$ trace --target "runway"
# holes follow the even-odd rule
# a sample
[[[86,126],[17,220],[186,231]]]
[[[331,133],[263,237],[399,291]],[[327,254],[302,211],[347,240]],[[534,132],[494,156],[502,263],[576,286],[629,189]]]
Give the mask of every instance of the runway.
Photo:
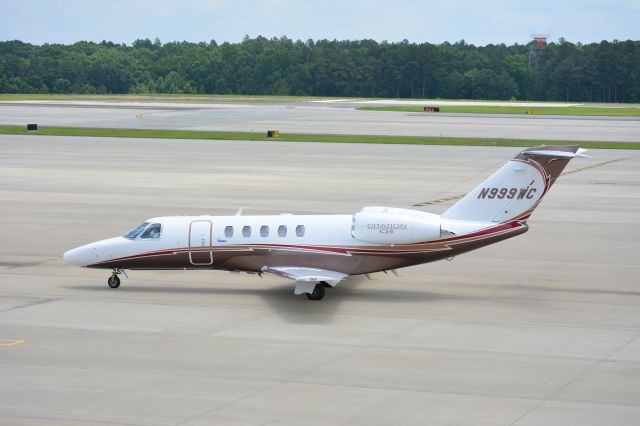
[[[293,294],[293,284],[285,279],[218,272],[131,272],[117,291],[106,287],[107,273],[64,265],[60,257],[65,250],[93,240],[119,235],[147,217],[177,214],[232,214],[242,206],[246,213],[350,213],[368,205],[404,206],[466,192],[520,150],[513,148],[49,137],[0,135],[0,423],[16,425],[123,424],[141,425],[270,424],[299,425],[541,425],[634,425],[640,423],[640,267],[639,263],[640,159],[635,151],[591,150],[592,159],[573,159],[569,170],[620,158],[625,160],[561,177],[531,218],[529,233],[451,260],[400,270],[400,277],[376,273],[371,281],[355,277],[328,292],[324,300],[316,304]],[[92,110],[92,120],[81,109],[45,107],[39,115],[57,123],[93,124],[134,121],[129,110]],[[27,107],[10,117],[26,117],[38,107]],[[428,210],[439,214],[447,205],[433,205]],[[169,112],[154,119],[171,123]]]
[[[582,141],[640,142],[640,117],[545,116],[387,112],[383,111],[361,111],[353,108],[363,105],[356,102],[343,102],[323,103],[308,101],[297,101],[253,103],[176,102],[76,101],[18,101],[0,103],[0,124],[18,124],[37,123],[43,126],[93,127],[258,132],[277,129],[285,133],[339,134],[484,138]]]

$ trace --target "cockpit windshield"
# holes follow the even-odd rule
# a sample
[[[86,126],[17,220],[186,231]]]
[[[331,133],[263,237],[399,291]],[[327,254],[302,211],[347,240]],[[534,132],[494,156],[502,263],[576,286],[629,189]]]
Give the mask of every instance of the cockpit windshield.
[[[143,224],[138,225],[127,232],[124,236],[125,238],[130,239],[134,239],[150,224],[147,222],[141,223]]]
[[[161,224],[159,223],[152,223],[140,236],[141,239],[156,239],[160,238],[161,232]]]

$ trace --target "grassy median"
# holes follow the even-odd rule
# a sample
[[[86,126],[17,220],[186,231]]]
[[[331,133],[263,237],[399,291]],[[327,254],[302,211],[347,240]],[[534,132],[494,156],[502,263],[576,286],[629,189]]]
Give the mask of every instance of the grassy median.
[[[578,144],[585,148],[600,149],[640,149],[640,142],[579,141],[511,139],[458,138],[436,137],[379,136],[361,135],[284,134],[277,138],[268,138],[266,133],[167,130],[143,129],[85,128],[81,127],[39,127],[38,131],[27,131],[26,126],[6,125],[0,125],[0,134],[23,135],[68,136],[99,137],[143,138],[193,139],[216,140],[246,140],[280,142],[319,142],[352,143],[403,144],[434,145],[487,146],[514,146],[521,147],[543,145]]]
[[[519,106],[515,104],[507,106],[440,106],[440,113],[463,113],[486,114],[514,114],[525,115],[529,114],[538,115],[556,115],[589,116],[610,116],[633,117],[640,117],[640,108],[628,107],[584,107],[580,106],[572,107],[533,107]],[[356,109],[367,111],[385,111],[408,112],[423,112],[423,106],[364,106]],[[425,106],[430,105],[426,101]],[[438,114],[436,113],[425,113],[428,114]]]
[[[5,101],[82,101],[149,102],[200,103],[281,103],[285,104],[298,101],[339,100],[355,101],[368,100],[385,100],[381,98],[345,98],[306,96],[267,95],[231,95],[209,94],[127,94],[111,95],[89,94],[0,94],[0,102]],[[498,106],[492,105],[440,106],[440,111],[444,113],[506,114],[567,115],[640,117],[640,108],[624,106],[620,104],[604,104],[596,106],[575,106],[557,107],[551,106],[529,107],[523,105],[518,101],[488,101],[492,102],[505,102],[509,105]],[[358,110],[371,111],[423,112],[423,106],[436,105],[438,101],[430,100],[410,99],[412,102],[419,101],[424,105],[399,105],[365,106],[357,107]],[[394,99],[399,102],[403,99]],[[485,101],[475,101],[481,103]]]

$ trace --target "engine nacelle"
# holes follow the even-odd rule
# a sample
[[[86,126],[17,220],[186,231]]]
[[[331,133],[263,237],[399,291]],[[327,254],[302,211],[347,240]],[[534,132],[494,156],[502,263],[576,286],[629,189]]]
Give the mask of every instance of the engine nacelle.
[[[366,242],[391,245],[398,244],[410,244],[441,239],[441,224],[439,215],[414,210],[380,207],[368,207],[353,215],[352,221],[352,237]]]

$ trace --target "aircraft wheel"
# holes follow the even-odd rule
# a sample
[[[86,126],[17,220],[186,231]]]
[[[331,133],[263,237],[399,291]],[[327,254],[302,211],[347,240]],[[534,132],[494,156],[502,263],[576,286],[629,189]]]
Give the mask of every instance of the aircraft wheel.
[[[325,288],[323,284],[319,283],[314,288],[313,292],[311,293],[307,293],[306,295],[309,300],[320,300],[324,297],[325,293]]]
[[[120,285],[120,281],[119,277],[115,274],[114,274],[109,277],[108,282],[109,287],[114,289],[119,287]]]

